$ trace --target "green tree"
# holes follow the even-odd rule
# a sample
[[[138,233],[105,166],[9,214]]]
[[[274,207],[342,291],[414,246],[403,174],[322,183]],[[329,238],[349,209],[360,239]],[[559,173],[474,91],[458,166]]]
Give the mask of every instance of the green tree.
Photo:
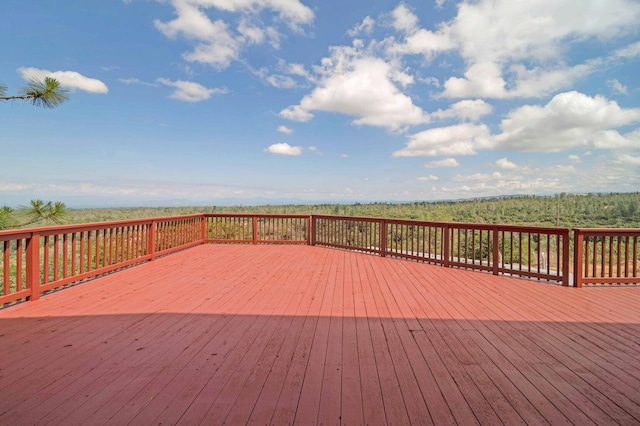
[[[58,80],[51,77],[46,77],[42,80],[32,78],[25,87],[21,88],[18,95],[7,96],[7,86],[0,84],[0,100],[23,100],[37,106],[45,108],[54,108],[68,100],[68,91],[61,86]]]
[[[64,223],[68,215],[68,210],[65,204],[59,201],[55,202],[49,201],[45,202],[39,199],[29,201],[31,205],[21,207],[17,213],[26,221],[18,226],[23,227],[38,224],[59,224]]]
[[[12,227],[14,222],[12,217],[13,209],[7,206],[2,206],[4,207],[0,207],[0,230]]]

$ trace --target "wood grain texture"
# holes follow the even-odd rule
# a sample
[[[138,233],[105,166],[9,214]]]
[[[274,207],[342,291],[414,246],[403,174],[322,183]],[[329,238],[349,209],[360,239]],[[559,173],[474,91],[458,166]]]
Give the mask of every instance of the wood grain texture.
[[[202,245],[136,266],[0,311],[0,424],[84,425],[89,424],[340,424],[349,425],[372,424],[640,424],[640,288],[600,288],[576,289],[325,248],[278,245]]]

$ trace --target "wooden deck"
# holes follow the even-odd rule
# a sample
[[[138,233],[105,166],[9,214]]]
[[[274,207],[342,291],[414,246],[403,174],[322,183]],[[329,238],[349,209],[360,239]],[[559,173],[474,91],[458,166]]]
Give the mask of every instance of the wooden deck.
[[[331,424],[461,424],[640,424],[640,288],[600,288],[576,289],[330,249],[299,246],[202,245],[0,311],[0,424],[84,425],[95,424]]]

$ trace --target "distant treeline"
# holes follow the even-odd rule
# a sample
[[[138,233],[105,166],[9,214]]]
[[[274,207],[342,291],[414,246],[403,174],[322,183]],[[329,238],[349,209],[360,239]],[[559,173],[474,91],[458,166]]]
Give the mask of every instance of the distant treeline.
[[[640,227],[640,192],[629,193],[589,194],[571,194],[563,193],[552,196],[510,196],[451,201],[396,203],[379,203],[291,205],[229,206],[206,206],[151,208],[145,207],[133,208],[69,209],[67,223],[81,223],[200,213],[321,214],[412,219],[434,221],[477,223],[494,223],[520,225],[569,227]]]

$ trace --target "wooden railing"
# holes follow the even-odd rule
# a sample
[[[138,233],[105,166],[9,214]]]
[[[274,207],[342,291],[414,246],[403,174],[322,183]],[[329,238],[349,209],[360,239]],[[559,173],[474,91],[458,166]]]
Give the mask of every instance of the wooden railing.
[[[578,287],[590,284],[640,284],[640,229],[575,229],[452,223],[376,218],[312,215],[197,214],[181,216],[0,231],[0,305],[23,299],[35,300],[44,292],[87,279],[196,245],[207,243],[280,244],[305,244],[343,249],[452,267],[561,283]]]
[[[564,228],[551,228],[432,222],[405,220],[313,215],[315,231],[312,244],[322,246],[361,251],[391,257],[415,260],[450,267],[469,269],[556,282],[569,285],[570,274],[569,267],[569,230]]]
[[[204,214],[206,242],[211,243],[237,243],[270,244],[284,243],[289,244],[309,244],[309,231],[311,217],[307,215],[277,215],[225,214]]]
[[[574,285],[579,288],[586,284],[638,284],[640,280],[640,229],[593,229],[581,228],[574,230],[575,245],[574,254],[575,273]]]
[[[184,216],[37,228],[14,231],[0,231],[0,248],[2,252],[0,266],[0,305],[24,298],[35,300],[43,292],[100,275],[182,249],[203,243],[202,215]]]

